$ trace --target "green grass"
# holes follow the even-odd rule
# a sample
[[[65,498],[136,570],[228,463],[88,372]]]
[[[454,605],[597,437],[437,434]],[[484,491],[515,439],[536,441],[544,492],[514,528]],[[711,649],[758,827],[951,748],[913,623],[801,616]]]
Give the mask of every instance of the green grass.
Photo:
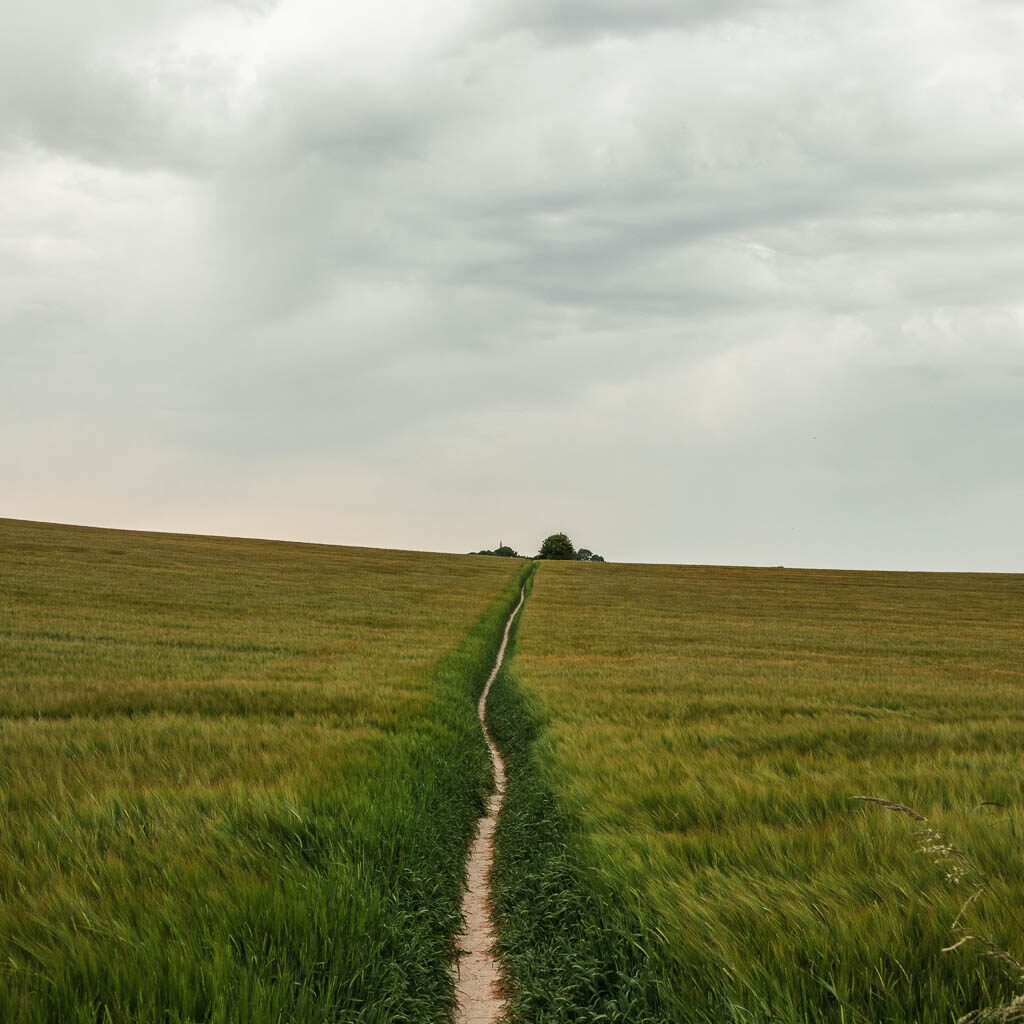
[[[0,520],[0,1018],[26,1024],[149,1021],[431,1022],[445,1020],[453,998],[448,972],[459,915],[463,858],[491,776],[473,705],[527,567],[521,561],[86,529]]]
[[[1024,670],[1019,656],[1024,577],[542,563],[519,627],[515,655],[495,697],[513,769],[507,816],[499,826],[499,912],[521,1020],[938,1022],[1010,995],[1014,986],[1002,969],[967,950],[943,955],[962,896],[917,845],[907,820],[850,800],[862,793],[913,805],[1002,880],[976,905],[970,927],[1022,954],[1021,938],[1001,902],[1024,920],[1024,772]],[[574,954],[580,969],[564,970]]]
[[[536,753],[542,724],[520,688],[511,680],[506,658],[488,700],[488,724],[502,751],[508,774],[505,800],[499,821],[492,882],[502,964],[512,984],[511,1019],[516,1024],[570,1024],[575,1020],[651,1024],[661,1021],[658,980],[645,953],[646,928],[635,908],[626,907],[578,855],[581,837],[577,822],[559,805]]]

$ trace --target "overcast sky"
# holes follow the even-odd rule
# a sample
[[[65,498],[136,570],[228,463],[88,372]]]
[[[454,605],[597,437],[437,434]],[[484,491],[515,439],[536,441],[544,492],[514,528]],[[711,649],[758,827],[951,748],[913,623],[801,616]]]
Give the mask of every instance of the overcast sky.
[[[0,0],[0,515],[102,525],[460,551],[506,542],[529,554],[556,529],[613,560],[1024,571],[1024,6],[1014,0],[359,0],[260,0],[212,5],[201,0]]]

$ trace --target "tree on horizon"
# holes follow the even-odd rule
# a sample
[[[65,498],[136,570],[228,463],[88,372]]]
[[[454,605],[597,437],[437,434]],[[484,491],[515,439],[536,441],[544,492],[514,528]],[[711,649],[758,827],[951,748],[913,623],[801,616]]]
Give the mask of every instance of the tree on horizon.
[[[561,560],[573,560],[576,555],[575,548],[565,532],[548,536],[543,542],[536,558],[540,559]]]

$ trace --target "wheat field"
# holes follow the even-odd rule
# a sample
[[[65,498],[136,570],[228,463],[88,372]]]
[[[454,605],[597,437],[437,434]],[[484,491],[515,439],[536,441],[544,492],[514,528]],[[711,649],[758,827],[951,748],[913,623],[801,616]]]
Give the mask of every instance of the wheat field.
[[[506,950],[524,992],[517,1020],[828,1021],[940,1022],[1011,995],[1022,983],[971,947],[942,953],[955,939],[951,927],[975,880],[950,878],[949,858],[919,852],[914,820],[852,799],[865,794],[912,806],[991,874],[993,889],[970,906],[965,926],[1024,957],[1024,800],[1024,666],[1020,660],[1024,582],[1021,576],[884,573],[544,562],[540,566],[520,627],[508,686],[534,724],[531,785],[549,787],[554,803],[499,832]],[[562,880],[534,917],[516,908],[550,871]],[[529,860],[529,845],[550,837],[552,820],[560,822],[558,853],[547,866]],[[542,960],[544,956],[586,964],[591,980],[570,998],[575,979]],[[561,915],[572,941],[544,946],[542,915]],[[600,950],[593,935],[620,936]],[[575,903],[564,894],[575,887],[587,890]]]
[[[100,530],[1,520],[0,530],[0,1019],[30,1024],[159,1021],[442,1021],[453,998],[448,971],[458,919],[463,857],[491,772],[473,706],[525,564],[516,560]]]

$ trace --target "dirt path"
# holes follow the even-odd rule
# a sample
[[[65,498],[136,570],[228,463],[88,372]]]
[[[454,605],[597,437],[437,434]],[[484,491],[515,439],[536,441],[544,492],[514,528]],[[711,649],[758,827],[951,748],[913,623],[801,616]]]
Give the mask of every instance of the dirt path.
[[[495,935],[491,913],[492,895],[490,880],[492,866],[495,823],[503,801],[505,788],[505,766],[485,723],[486,702],[492,685],[503,662],[513,622],[525,600],[525,586],[517,605],[509,617],[495,663],[478,702],[478,716],[489,747],[495,778],[495,789],[489,799],[485,814],[479,822],[477,835],[472,845],[467,864],[467,886],[462,905],[465,928],[456,941],[458,952],[453,970],[456,988],[456,1024],[496,1024],[504,1011],[505,1001],[500,992],[500,975],[498,961],[492,950]]]

